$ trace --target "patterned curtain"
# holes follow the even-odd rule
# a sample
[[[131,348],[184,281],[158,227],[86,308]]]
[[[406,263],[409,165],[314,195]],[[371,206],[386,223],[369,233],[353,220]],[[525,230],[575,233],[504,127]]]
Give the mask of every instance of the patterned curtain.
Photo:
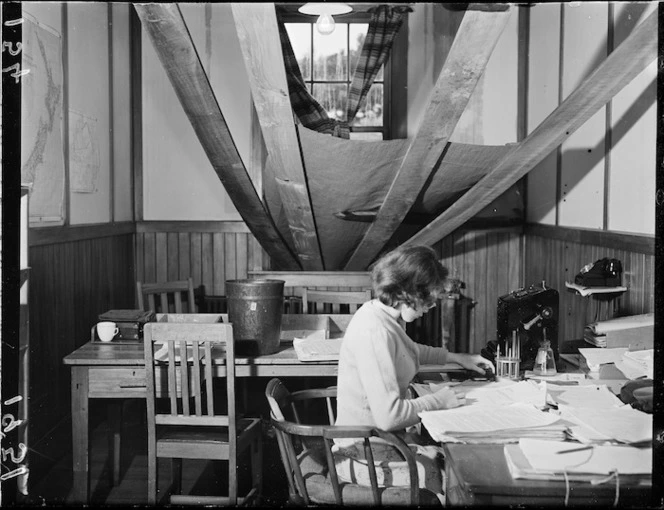
[[[278,25],[288,84],[290,101],[297,119],[306,127],[313,130],[346,139],[350,138],[348,125],[354,119],[378,72],[390,53],[393,42],[402,24],[405,12],[413,11],[408,7],[391,7],[382,5],[372,9],[372,15],[361,53],[352,79],[348,100],[346,121],[339,121],[329,118],[325,110],[308,91],[292,48],[289,37],[282,19],[278,17]]]
[[[303,78],[296,58],[293,51],[287,31],[282,20],[278,19],[279,32],[283,55],[285,65],[291,105],[297,119],[306,127],[315,131],[334,135],[338,133],[337,120],[329,118],[326,111],[315,99],[309,92]]]
[[[385,4],[372,9],[372,14],[367,33],[357,65],[354,71],[348,98],[346,119],[349,124],[355,117],[377,74],[389,55],[395,38],[404,20],[404,13],[412,11],[410,7],[390,7]]]

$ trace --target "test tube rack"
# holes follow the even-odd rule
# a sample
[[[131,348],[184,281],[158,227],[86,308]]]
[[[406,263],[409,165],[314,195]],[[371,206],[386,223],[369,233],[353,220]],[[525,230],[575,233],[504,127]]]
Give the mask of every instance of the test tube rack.
[[[520,359],[516,357],[495,357],[496,365],[497,376],[516,380],[520,379]]]
[[[512,336],[511,344],[506,349],[505,355],[501,356],[499,344],[495,359],[497,376],[518,380],[520,377],[520,360],[521,356],[520,343],[516,329],[514,330]]]

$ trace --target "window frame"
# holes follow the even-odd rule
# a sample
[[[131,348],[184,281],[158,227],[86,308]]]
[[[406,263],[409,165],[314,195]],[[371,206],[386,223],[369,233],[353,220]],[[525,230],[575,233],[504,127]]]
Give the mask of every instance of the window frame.
[[[382,133],[382,140],[391,140],[391,130],[392,120],[391,116],[392,78],[392,59],[390,54],[383,65],[383,77],[382,81],[383,87],[383,127],[361,126],[349,126],[350,133]],[[312,27],[310,31],[312,56],[311,61],[312,68],[309,79],[304,80],[311,94],[314,84],[339,84],[345,82],[332,80],[315,80],[313,74],[313,57],[315,20],[312,16],[290,11],[279,13],[284,24],[295,23],[308,24]],[[352,12],[347,14],[334,16],[335,23],[358,24],[368,24],[371,19],[371,12]],[[345,83],[350,91],[354,70],[350,70],[350,55],[348,50],[346,55],[348,74],[348,79]],[[346,48],[350,48],[350,31],[346,33]]]

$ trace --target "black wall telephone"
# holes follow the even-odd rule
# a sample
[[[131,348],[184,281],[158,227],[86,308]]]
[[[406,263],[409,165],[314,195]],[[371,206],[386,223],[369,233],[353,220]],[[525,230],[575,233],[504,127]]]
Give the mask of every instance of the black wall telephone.
[[[613,287],[621,285],[622,267],[620,260],[613,258],[602,258],[591,264],[586,265],[575,277],[575,284],[587,287]]]

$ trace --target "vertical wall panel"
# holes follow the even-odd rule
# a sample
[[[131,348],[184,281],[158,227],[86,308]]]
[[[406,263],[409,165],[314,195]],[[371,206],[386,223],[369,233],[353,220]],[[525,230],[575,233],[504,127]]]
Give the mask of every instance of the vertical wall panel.
[[[213,252],[212,261],[213,259],[213,295],[225,295],[225,282],[226,278],[225,269],[225,257],[224,238],[225,234],[221,233],[215,233],[212,240]]]
[[[558,106],[559,82],[561,6],[558,2],[549,4],[539,4],[529,9],[530,13],[528,75],[527,132],[530,133]],[[527,174],[527,217],[528,221],[554,225],[556,220],[556,181],[558,154],[557,148],[533,169]],[[542,44],[543,39],[547,44]]]
[[[69,106],[69,146],[71,218],[71,224],[108,222],[110,218],[110,155],[109,132],[111,125],[109,106],[110,83],[109,78],[108,16],[106,3],[73,3],[66,3],[68,14],[67,46],[68,50],[68,73],[67,77]],[[77,167],[86,168],[87,180],[74,179],[73,166],[78,161]],[[86,185],[91,184],[93,188],[85,192],[76,192],[75,188],[79,182]]]
[[[559,225],[572,227],[603,228],[604,186],[604,168],[606,120],[606,109],[602,108],[576,131],[570,135],[562,145],[561,154],[561,173],[559,215]],[[563,51],[562,98],[565,99],[607,56],[608,3],[563,3],[564,38]]]
[[[654,206],[655,202],[656,134],[656,86],[657,62],[653,61],[645,70],[612,99],[612,145],[610,156],[608,219],[607,228],[611,230],[649,234],[654,234],[655,222]],[[657,2],[643,3],[615,3],[614,20],[614,40],[617,47],[644,18],[657,8]]]
[[[132,151],[131,107],[130,35],[129,28],[130,11],[134,8],[129,3],[112,3],[113,16],[112,21],[113,47],[112,55],[113,91],[113,121],[114,199],[114,221],[133,221]]]
[[[170,232],[166,234],[167,254],[167,281],[173,281],[179,279],[179,246],[178,233]]]

